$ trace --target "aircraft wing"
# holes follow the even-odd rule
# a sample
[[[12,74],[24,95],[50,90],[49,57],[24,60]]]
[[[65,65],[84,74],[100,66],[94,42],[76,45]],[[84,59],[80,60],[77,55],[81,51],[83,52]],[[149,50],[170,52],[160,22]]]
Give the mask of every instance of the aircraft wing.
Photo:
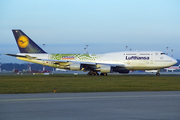
[[[78,63],[85,66],[90,66],[103,65],[114,67],[125,67],[125,65],[123,64],[115,64],[105,63],[101,63],[89,62],[75,61],[62,60],[58,60],[46,59],[42,59],[40,60],[55,62],[53,63],[57,63],[55,64],[67,62],[74,63]]]
[[[68,65],[73,64],[77,64],[82,65],[83,69],[81,70],[86,71],[97,70],[98,69],[102,66],[110,66],[112,68],[121,68],[119,69],[124,68],[125,68],[125,64],[117,64],[103,63],[89,62],[75,61],[61,60],[56,60],[44,59],[40,59],[46,61],[50,61],[54,63],[55,64],[68,63]]]
[[[7,55],[15,57],[18,57],[27,58],[31,60],[33,59],[37,60],[48,61],[55,63],[53,64],[67,63],[71,64],[75,63],[80,64],[86,69],[84,70],[90,70],[95,69],[99,66],[110,66],[114,68],[118,67],[119,68],[124,68],[125,66],[125,64],[117,64],[103,63],[89,62],[75,61],[63,60],[59,60],[45,59],[40,59],[36,57],[34,57],[27,55],[22,55],[8,54],[4,54]]]

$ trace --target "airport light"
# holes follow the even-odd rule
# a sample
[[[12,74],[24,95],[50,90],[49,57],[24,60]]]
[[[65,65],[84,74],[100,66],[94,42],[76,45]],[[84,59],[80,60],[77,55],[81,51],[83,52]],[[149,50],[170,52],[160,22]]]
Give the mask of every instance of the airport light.
[[[86,48],[84,48],[84,51],[86,55]]]
[[[87,50],[89,45],[86,45],[86,47],[84,49],[85,54],[88,54],[88,51]]]
[[[86,54],[88,54],[88,50],[87,49],[88,49],[88,45],[86,45],[86,50]]]
[[[167,56],[168,54],[168,48],[170,47],[166,47],[167,49]]]
[[[129,46],[126,46],[126,51],[128,47]]]
[[[31,63],[28,64],[29,70],[31,73]]]
[[[171,56],[173,57],[173,49],[171,50],[172,54]]]

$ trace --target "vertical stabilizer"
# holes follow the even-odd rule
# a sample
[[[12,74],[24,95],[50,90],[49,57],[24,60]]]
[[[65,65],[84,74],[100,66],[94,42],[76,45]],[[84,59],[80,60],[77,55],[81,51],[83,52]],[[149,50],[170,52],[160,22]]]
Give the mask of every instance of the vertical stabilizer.
[[[24,33],[20,30],[12,30],[13,33],[16,40],[18,46],[21,53],[47,53],[42,49],[33,41]]]

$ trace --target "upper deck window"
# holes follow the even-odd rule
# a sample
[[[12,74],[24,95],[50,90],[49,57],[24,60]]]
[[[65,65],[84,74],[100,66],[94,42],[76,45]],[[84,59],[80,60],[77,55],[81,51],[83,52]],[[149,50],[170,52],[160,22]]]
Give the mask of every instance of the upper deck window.
[[[161,53],[161,55],[165,55],[165,53]]]
[[[147,53],[145,53],[143,54],[142,52],[140,55],[151,55]]]
[[[131,53],[133,54],[125,54],[128,55],[137,55],[135,54]]]

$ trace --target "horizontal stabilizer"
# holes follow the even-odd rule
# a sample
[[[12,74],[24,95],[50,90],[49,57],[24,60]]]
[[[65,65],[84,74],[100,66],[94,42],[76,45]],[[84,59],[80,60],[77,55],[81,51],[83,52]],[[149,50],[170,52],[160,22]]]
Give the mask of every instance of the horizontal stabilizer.
[[[7,55],[15,57],[27,57],[25,56],[12,54],[5,54],[3,55]]]
[[[21,57],[31,59],[36,59],[36,57],[32,57],[28,55],[22,56],[24,55],[20,55],[10,54],[4,54],[7,55],[15,57]]]

